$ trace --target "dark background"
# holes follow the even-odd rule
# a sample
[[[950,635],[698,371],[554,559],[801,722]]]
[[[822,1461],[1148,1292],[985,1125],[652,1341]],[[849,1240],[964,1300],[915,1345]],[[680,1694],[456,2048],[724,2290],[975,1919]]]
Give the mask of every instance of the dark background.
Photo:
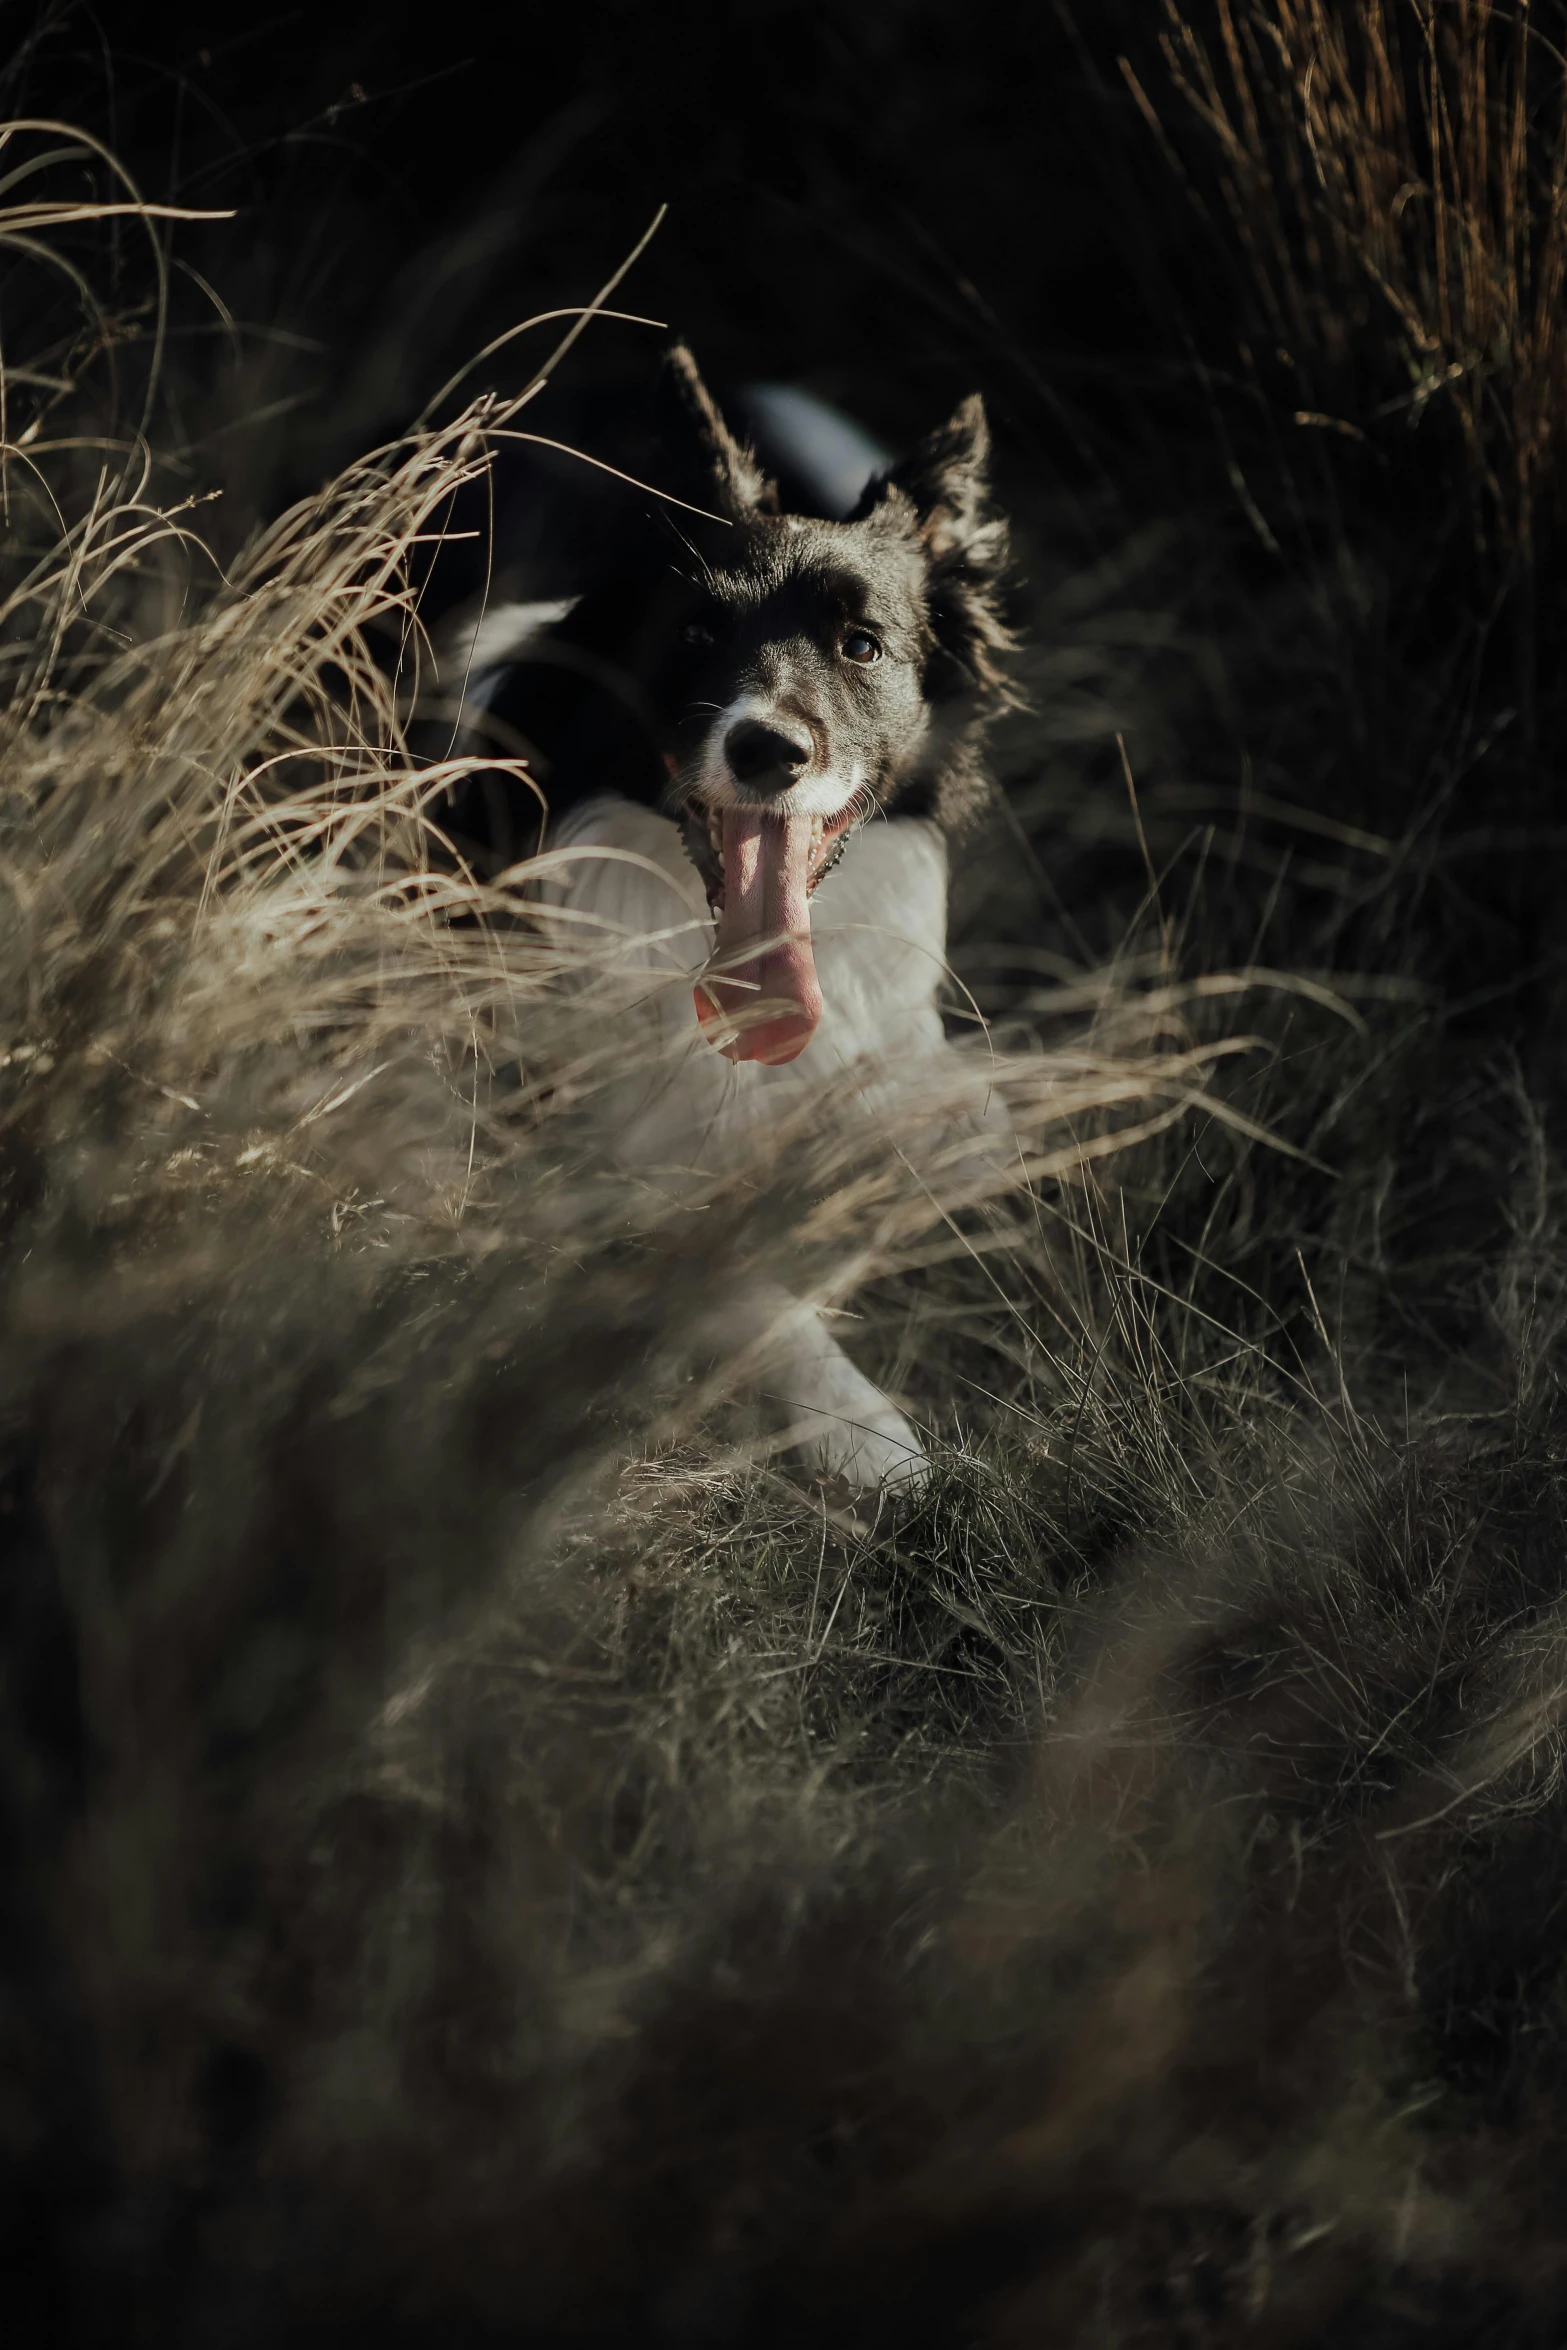
[[[406,6],[279,10],[236,32],[228,13],[190,6],[99,18],[115,57],[115,138],[153,194],[242,205],[252,264],[279,308],[338,332],[374,313],[414,374],[442,339],[502,322],[545,289],[608,273],[663,201],[671,218],[636,280],[637,299],[712,346],[713,364],[799,376],[874,399],[891,430],[953,395],[982,364],[1025,428],[1084,351],[1134,351],[1147,331],[1104,202],[1103,146],[1112,117],[1131,110],[1112,80],[1122,11],[1096,8],[1091,47],[1057,8],[956,10],[912,0],[858,12],[765,2],[684,10],[594,0],[589,6],[441,12]],[[400,385],[383,372],[380,391],[390,413]],[[84,18],[57,37],[62,51],[81,40]]]
[[[1085,35],[1063,7],[959,9],[913,0],[856,11],[794,4],[665,8],[592,0],[585,6],[466,10],[342,5],[266,11],[237,28],[232,12],[192,4],[46,14],[18,99],[102,129],[150,197],[239,208],[233,227],[182,233],[178,249],[214,281],[242,324],[288,327],[325,343],[313,369],[274,349],[269,372],[318,397],[289,430],[292,466],[328,461],[407,421],[444,367],[535,308],[589,297],[667,202],[667,221],[623,292],[623,305],[667,320],[719,380],[764,376],[803,382],[849,405],[892,441],[910,439],[978,383],[987,393],[1014,461],[1069,481],[1096,480],[1108,449],[1143,432],[1144,370],[1158,363],[1163,330],[1149,308],[1145,238],[1133,260],[1114,206],[1125,139],[1146,171],[1149,145],[1115,72],[1116,52],[1154,13],[1098,5]],[[652,362],[658,336],[606,325],[575,360],[565,391]],[[252,350],[235,411],[264,371]],[[35,11],[5,11],[19,33]]]

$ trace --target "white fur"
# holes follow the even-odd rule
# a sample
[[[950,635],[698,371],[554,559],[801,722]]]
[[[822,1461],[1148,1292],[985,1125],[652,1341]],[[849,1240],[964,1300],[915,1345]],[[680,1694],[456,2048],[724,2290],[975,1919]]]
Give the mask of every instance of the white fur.
[[[440,663],[442,678],[460,682],[465,675],[475,679],[515,658],[528,644],[565,619],[580,599],[571,597],[536,602],[504,602],[488,605],[473,619],[452,632]]]
[[[754,1154],[758,1138],[829,1083],[845,1114],[889,1122],[940,1060],[955,1064],[936,1003],[946,944],[946,851],[936,826],[916,819],[874,825],[860,832],[814,894],[812,938],[826,1009],[806,1051],[783,1066],[728,1062],[701,1035],[693,1008],[692,985],[711,951],[713,934],[703,891],[673,822],[649,809],[604,797],[572,813],[539,868],[546,923],[559,937],[633,983],[617,1016],[636,1074],[615,1082],[601,1108],[612,1154],[671,1198],[696,1190],[705,1176]],[[755,1282],[725,1301],[712,1318],[712,1336],[788,1414],[790,1433],[817,1463],[868,1492],[918,1487],[929,1467],[909,1422],[850,1361],[816,1310],[771,1283]]]

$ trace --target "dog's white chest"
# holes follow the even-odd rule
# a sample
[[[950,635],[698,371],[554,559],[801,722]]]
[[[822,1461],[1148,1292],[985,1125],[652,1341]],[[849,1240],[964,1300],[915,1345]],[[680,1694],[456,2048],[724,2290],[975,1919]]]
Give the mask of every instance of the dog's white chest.
[[[704,1039],[696,1019],[692,988],[712,949],[713,930],[700,881],[685,855],[676,824],[649,809],[608,797],[588,804],[562,829],[544,894],[556,910],[556,933],[625,985],[617,1010],[637,1073],[617,1083],[610,1118],[615,1155],[637,1166],[717,1170],[744,1143],[830,1080],[873,1115],[945,1041],[936,997],[945,965],[947,852],[936,826],[905,818],[873,825],[855,837],[814,895],[812,937],[825,1008],[815,1035],[799,1058],[782,1066],[729,1062]]]

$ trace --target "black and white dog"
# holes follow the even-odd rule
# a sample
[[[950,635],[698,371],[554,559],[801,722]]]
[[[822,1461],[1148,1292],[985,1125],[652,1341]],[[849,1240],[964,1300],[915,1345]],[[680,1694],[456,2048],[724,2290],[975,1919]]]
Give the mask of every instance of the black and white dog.
[[[988,505],[986,417],[976,396],[902,462],[875,473],[843,519],[788,511],[753,451],[730,431],[686,350],[676,348],[665,369],[681,504],[662,509],[654,554],[565,605],[494,605],[455,639],[445,669],[502,740],[529,745],[550,806],[535,892],[558,921],[612,940],[666,984],[638,997],[652,1080],[613,1114],[614,1148],[626,1162],[671,1176],[774,1118],[800,1090],[849,1073],[872,1111],[915,1063],[948,1053],[937,998],[946,960],[946,840],[985,800],[984,732],[1005,697],[999,585],[1006,531]],[[740,1343],[818,1466],[867,1491],[918,1485],[926,1462],[909,1422],[847,1359],[814,1307],[759,1283],[725,1310],[725,1346]]]

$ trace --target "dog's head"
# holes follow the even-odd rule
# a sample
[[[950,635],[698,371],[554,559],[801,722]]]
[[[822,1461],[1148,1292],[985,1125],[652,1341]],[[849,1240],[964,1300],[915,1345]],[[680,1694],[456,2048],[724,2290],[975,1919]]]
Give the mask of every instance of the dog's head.
[[[665,718],[672,802],[719,919],[718,956],[696,999],[704,1023],[731,1058],[784,1062],[805,1049],[823,1007],[810,944],[810,897],[859,822],[913,792],[935,801],[945,773],[967,765],[1000,692],[999,659],[1007,641],[996,603],[1005,529],[987,510],[987,424],[977,396],[894,470],[872,482],[846,522],[780,514],[775,490],[725,425],[686,351],[677,348],[668,368],[690,459],[685,479],[724,526],[681,526],[683,551],[656,697]]]

